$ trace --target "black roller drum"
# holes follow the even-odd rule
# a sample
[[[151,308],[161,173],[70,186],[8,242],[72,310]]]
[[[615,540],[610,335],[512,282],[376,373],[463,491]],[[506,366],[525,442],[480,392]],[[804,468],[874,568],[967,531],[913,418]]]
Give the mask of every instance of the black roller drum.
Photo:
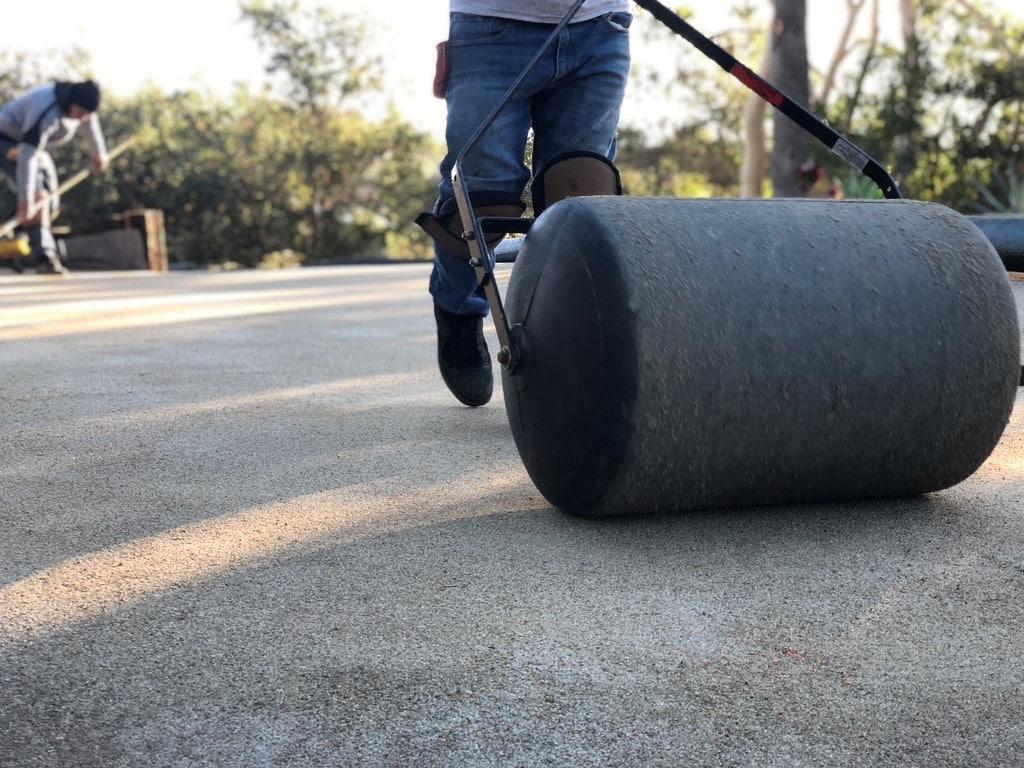
[[[991,453],[1006,426],[1017,390],[1020,360],[1017,315],[1006,273],[991,244],[968,219],[941,205],[907,201],[758,200],[593,197],[562,200],[539,217],[521,245],[506,294],[506,311],[520,355],[518,367],[503,374],[505,402],[514,439],[530,477],[551,504],[574,515],[613,515],[923,494],[951,486],[970,476]]]

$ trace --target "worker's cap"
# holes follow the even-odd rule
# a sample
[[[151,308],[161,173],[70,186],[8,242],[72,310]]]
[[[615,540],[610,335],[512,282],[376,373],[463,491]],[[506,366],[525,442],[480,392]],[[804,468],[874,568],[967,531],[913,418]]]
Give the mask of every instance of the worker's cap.
[[[70,92],[70,103],[75,104],[89,112],[94,112],[98,109],[100,102],[100,89],[97,83],[91,80],[73,83]]]

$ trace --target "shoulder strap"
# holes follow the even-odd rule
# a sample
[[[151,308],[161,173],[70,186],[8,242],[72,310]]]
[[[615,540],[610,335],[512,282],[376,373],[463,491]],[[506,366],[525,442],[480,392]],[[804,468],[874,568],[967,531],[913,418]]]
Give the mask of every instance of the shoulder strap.
[[[40,130],[42,121],[52,108],[60,103],[56,100],[44,109],[30,129],[23,134],[21,140],[23,142],[38,147],[41,139]]]

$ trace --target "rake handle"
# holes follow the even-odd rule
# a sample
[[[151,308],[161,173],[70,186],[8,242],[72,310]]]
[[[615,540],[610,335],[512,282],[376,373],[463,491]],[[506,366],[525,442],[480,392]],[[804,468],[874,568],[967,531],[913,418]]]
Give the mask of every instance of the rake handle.
[[[58,186],[56,191],[46,195],[39,200],[39,205],[44,205],[52,199],[65,193],[80,183],[91,174],[91,169],[82,169]],[[15,216],[4,223],[0,228],[0,238],[7,237],[13,232],[22,221],[21,217]],[[137,137],[130,137],[108,153],[108,160],[112,160],[122,154],[135,143]]]

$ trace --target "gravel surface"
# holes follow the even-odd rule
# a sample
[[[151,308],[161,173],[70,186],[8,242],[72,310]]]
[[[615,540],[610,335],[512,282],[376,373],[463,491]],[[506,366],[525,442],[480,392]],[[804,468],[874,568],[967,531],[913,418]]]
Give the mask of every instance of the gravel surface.
[[[995,453],[973,477],[949,490],[922,498],[593,521],[571,518],[551,509],[529,482],[510,437],[499,385],[486,408],[464,409],[447,393],[436,371],[433,322],[426,287],[428,264],[259,272],[83,273],[64,278],[0,275],[0,446],[0,766],[123,768],[139,766],[730,766],[987,767],[1024,765],[1024,423],[1018,406]],[[1024,283],[1013,282],[1020,307]]]

